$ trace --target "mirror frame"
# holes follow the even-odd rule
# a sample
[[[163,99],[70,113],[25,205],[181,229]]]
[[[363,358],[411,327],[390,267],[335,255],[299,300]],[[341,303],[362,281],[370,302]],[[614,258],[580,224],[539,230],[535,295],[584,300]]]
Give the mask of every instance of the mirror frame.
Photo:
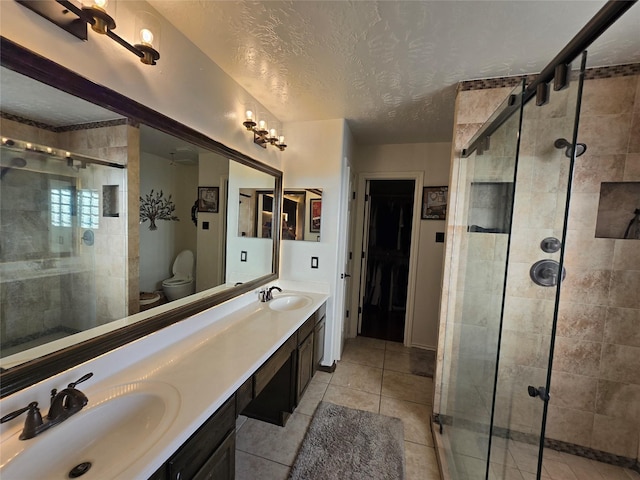
[[[133,125],[143,124],[179,138],[275,177],[275,199],[274,210],[280,213],[282,193],[282,172],[210,138],[205,135],[115,91],[95,83],[60,65],[23,47],[0,35],[0,64],[9,69],[124,116]],[[126,326],[2,371],[0,375],[0,399],[121,346],[148,335],[167,326],[171,325],[278,278],[279,268],[280,235],[273,237],[272,273],[176,308],[160,313]]]

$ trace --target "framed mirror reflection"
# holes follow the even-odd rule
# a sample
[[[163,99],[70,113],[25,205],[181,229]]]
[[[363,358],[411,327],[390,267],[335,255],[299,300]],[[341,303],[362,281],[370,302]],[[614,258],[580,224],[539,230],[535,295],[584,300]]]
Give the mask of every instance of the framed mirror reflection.
[[[262,188],[274,192],[272,211],[279,212],[282,173],[103,87],[94,84],[2,38],[0,81],[0,132],[2,136],[0,183],[0,293],[2,392],[3,397],[30,384],[249,290],[277,276],[279,238],[263,238],[236,242],[240,185],[259,181]],[[217,193],[216,209],[197,209],[201,185]],[[239,250],[249,252],[241,263]]]

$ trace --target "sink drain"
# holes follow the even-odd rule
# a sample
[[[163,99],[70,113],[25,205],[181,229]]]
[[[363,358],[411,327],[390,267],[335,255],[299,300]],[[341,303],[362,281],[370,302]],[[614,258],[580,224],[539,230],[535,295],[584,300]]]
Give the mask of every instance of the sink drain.
[[[71,469],[68,475],[69,478],[76,478],[80,477],[89,471],[92,465],[91,462],[83,462]]]

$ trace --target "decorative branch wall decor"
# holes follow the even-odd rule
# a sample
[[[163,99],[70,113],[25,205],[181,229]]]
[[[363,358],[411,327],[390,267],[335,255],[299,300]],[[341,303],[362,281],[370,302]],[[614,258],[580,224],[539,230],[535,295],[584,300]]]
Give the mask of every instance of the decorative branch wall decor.
[[[141,224],[148,220],[150,221],[149,230],[157,230],[156,220],[179,221],[179,218],[173,214],[176,208],[174,203],[173,203],[171,195],[165,198],[162,190],[154,194],[154,190],[152,188],[151,192],[144,197],[140,196],[140,222]]]

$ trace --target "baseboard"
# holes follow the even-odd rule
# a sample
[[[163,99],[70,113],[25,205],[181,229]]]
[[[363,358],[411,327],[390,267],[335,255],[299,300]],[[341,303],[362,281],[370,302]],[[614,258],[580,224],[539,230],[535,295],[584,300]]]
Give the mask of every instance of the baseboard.
[[[318,370],[321,371],[329,373],[333,373],[335,371],[336,367],[336,362],[335,361],[330,365],[331,366],[319,365]]]

